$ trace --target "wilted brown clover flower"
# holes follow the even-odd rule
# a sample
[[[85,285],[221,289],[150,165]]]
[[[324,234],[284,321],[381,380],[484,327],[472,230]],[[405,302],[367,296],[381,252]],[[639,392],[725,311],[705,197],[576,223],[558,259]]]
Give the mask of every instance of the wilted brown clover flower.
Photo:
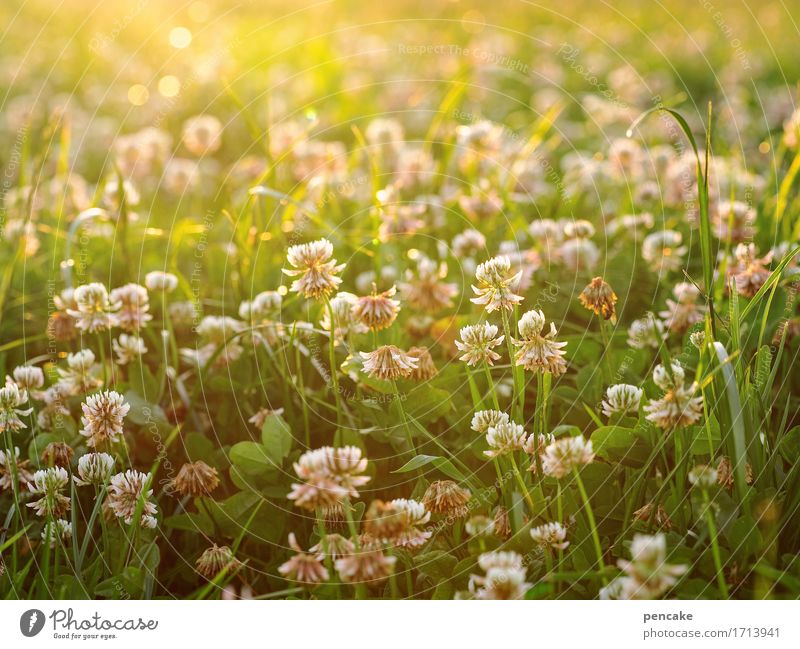
[[[595,277],[591,281],[583,290],[578,298],[584,307],[607,320],[616,323],[616,310],[615,305],[617,301],[617,296],[609,284],[604,281],[602,277]]]
[[[197,572],[207,579],[212,580],[224,570],[229,574],[237,570],[241,565],[239,561],[235,558],[231,549],[227,546],[218,546],[214,543],[211,548],[206,549],[198,559],[196,563]]]
[[[173,489],[182,496],[187,496],[198,497],[207,495],[216,489],[219,484],[219,479],[217,470],[202,461],[197,461],[193,463],[187,463],[182,466],[172,483]]]
[[[287,252],[287,260],[294,269],[283,269],[284,274],[293,277],[299,277],[291,284],[291,290],[307,298],[317,299],[326,297],[338,287],[342,280],[336,275],[344,269],[345,264],[337,265],[335,259],[331,259],[333,252],[333,245],[329,240],[322,238],[315,241],[291,246]]]
[[[30,470],[30,460],[20,460],[20,450],[16,446],[13,451],[0,449],[0,491],[11,490],[15,476],[16,474],[17,484],[26,484],[33,480],[33,475]],[[14,462],[15,468],[11,466],[11,462]]]
[[[673,524],[669,516],[663,506],[659,504],[655,509],[653,503],[649,503],[634,512],[634,520],[646,522],[652,518],[657,526],[668,530],[672,529]]]
[[[409,379],[420,382],[429,380],[435,376],[438,371],[429,350],[425,347],[411,347],[408,351],[408,355],[417,359],[417,367],[410,372]]]
[[[470,490],[461,487],[455,482],[451,480],[433,481],[428,487],[423,496],[422,503],[429,512],[446,516],[458,518],[464,518],[469,512],[468,504],[471,496]]]
[[[376,286],[373,282],[372,295],[358,297],[353,307],[353,315],[356,320],[366,327],[376,331],[388,328],[395,320],[400,310],[400,305],[399,301],[392,299],[396,292],[395,286],[378,294]]]
[[[363,369],[370,377],[388,381],[409,377],[418,366],[418,359],[408,353],[393,345],[384,345],[371,352],[360,352],[361,356],[364,360]]]
[[[75,451],[69,445],[64,442],[52,442],[45,447],[41,457],[42,463],[46,466],[57,466],[68,469]]]

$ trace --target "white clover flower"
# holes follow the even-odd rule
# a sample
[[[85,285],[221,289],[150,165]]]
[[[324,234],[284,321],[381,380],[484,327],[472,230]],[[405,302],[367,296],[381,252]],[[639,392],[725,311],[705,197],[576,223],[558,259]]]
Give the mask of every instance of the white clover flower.
[[[662,533],[654,536],[636,535],[631,545],[631,561],[619,560],[618,565],[626,574],[614,580],[600,592],[600,599],[657,599],[677,582],[677,578],[688,570],[688,566],[666,564],[666,538]]]
[[[543,474],[559,479],[571,473],[574,469],[592,462],[594,458],[594,454],[591,441],[585,440],[583,436],[560,438],[546,447],[545,451],[541,458]]]
[[[156,292],[172,293],[178,287],[178,278],[174,274],[161,271],[151,271],[145,275],[145,285],[148,290]]]
[[[688,479],[691,484],[703,490],[707,490],[717,485],[718,479],[718,474],[717,470],[710,466],[704,465],[697,465],[688,473]]]
[[[673,388],[677,385],[683,384],[685,379],[685,373],[680,363],[676,361],[671,361],[671,374],[661,364],[657,365],[653,372],[653,381],[658,387],[665,391]]]
[[[114,312],[121,306],[111,297],[103,284],[97,282],[79,286],[73,294],[75,309],[67,309],[67,313],[75,319],[75,325],[84,332],[91,333],[107,330],[118,324],[118,319]]]
[[[696,331],[689,335],[690,341],[693,346],[699,350],[701,350],[705,344],[705,331]]]
[[[287,260],[294,269],[283,269],[284,273],[291,277],[299,277],[291,284],[291,290],[298,293],[306,298],[318,299],[326,296],[336,289],[342,280],[337,275],[344,269],[345,264],[337,265],[336,260],[332,259],[333,251],[333,244],[328,240],[324,238],[307,243],[291,246],[287,252]]]
[[[553,340],[557,333],[554,322],[550,322],[550,330],[546,335],[541,335],[545,322],[545,317],[541,310],[532,310],[524,313],[517,325],[522,339],[512,341],[517,348],[514,360],[517,366],[521,366],[528,371],[548,373],[558,376],[566,372],[566,362],[563,357],[566,353],[563,349],[567,343]]]
[[[532,586],[526,580],[526,571],[520,555],[514,552],[498,552],[482,553],[478,559],[478,563],[486,576],[470,575],[469,589],[476,599],[491,599],[502,600],[523,598],[527,590]]]
[[[144,342],[140,337],[123,333],[116,339],[112,341],[112,347],[116,357],[116,362],[120,365],[125,365],[137,359],[148,351]]]
[[[72,538],[72,523],[64,519],[57,519],[55,520],[46,522],[42,528],[41,537],[44,542],[49,543],[51,548],[55,548],[59,538],[63,544],[67,542]]]
[[[400,310],[400,302],[392,298],[396,292],[395,285],[385,291],[378,293],[376,285],[373,283],[371,295],[358,297],[353,307],[353,315],[356,320],[368,328],[376,331],[388,328],[395,320]]]
[[[563,550],[569,546],[569,542],[566,540],[567,530],[558,522],[552,522],[530,529],[530,535],[536,544],[546,549]]]
[[[67,358],[67,369],[58,369],[60,378],[58,384],[63,391],[69,394],[74,395],[93,390],[102,385],[102,380],[98,375],[101,368],[95,362],[95,354],[89,349],[84,349],[74,353],[68,353]]]
[[[76,485],[81,486],[91,485],[100,486],[106,484],[109,480],[113,472],[115,461],[113,457],[106,453],[87,453],[80,457],[78,461],[78,476],[72,476]]]
[[[626,384],[617,384],[609,387],[606,392],[606,398],[602,402],[602,409],[603,413],[606,417],[610,417],[615,414],[623,414],[638,411],[640,400],[643,394],[643,390],[632,385]]]
[[[693,325],[703,320],[706,307],[697,301],[700,296],[700,291],[694,284],[687,282],[682,282],[675,285],[673,289],[674,299],[666,299],[667,308],[659,313],[669,329],[676,332],[681,333]]]
[[[500,424],[507,424],[510,420],[509,415],[503,412],[496,410],[483,410],[475,412],[471,422],[471,429],[481,434],[486,433],[490,427],[495,427]]]
[[[136,332],[145,326],[153,318],[149,311],[149,296],[146,288],[138,284],[130,283],[111,291],[110,298],[113,303],[119,306],[116,316],[118,326],[129,332]]]
[[[192,154],[199,157],[216,152],[221,146],[222,123],[217,117],[207,114],[202,114],[190,118],[185,121],[182,128],[182,142]]]
[[[662,398],[651,400],[644,408],[647,413],[647,419],[653,422],[659,427],[668,431],[676,427],[688,426],[698,421],[703,416],[703,396],[694,396],[696,389],[696,384],[692,384],[687,388],[684,383],[685,376],[684,371],[679,363],[673,361],[671,365],[672,375],[661,364],[656,367],[653,374],[653,380],[665,393]]]
[[[650,265],[652,269],[658,272],[677,271],[683,267],[683,257],[689,249],[682,245],[682,236],[680,232],[669,230],[663,230],[649,234],[643,241],[642,248],[642,258]]]
[[[341,340],[347,337],[351,333],[357,334],[368,332],[368,327],[360,322],[355,316],[353,312],[353,308],[358,300],[357,296],[348,292],[339,292],[330,299],[330,305],[333,311],[333,316],[335,324],[333,330],[335,340]],[[323,330],[331,332],[330,311],[325,308],[320,321],[320,325]]]
[[[510,310],[516,305],[521,303],[523,298],[513,292],[511,287],[517,284],[522,275],[522,270],[512,275],[511,266],[511,259],[507,256],[497,256],[481,264],[477,267],[475,275],[478,286],[473,285],[472,289],[477,297],[470,299],[473,303],[484,306],[488,313],[499,309]]]
[[[573,238],[580,238],[585,239],[593,237],[596,232],[596,230],[592,223],[586,220],[581,219],[567,222],[564,226],[563,232],[565,237],[572,239]]]
[[[130,409],[130,405],[124,401],[123,396],[116,392],[108,390],[88,397],[82,405],[83,414],[81,421],[83,427],[80,434],[87,438],[87,445],[95,449],[99,446],[118,442],[121,438],[123,431],[123,420]]]
[[[458,358],[471,366],[484,362],[490,365],[500,358],[499,354],[492,349],[501,345],[505,338],[503,335],[498,336],[498,326],[487,323],[469,325],[461,328],[460,333],[461,340],[454,341],[459,351],[465,352]]]
[[[515,451],[524,449],[527,435],[522,425],[511,422],[499,423],[495,426],[489,427],[486,434],[486,441],[491,449],[484,451],[485,455],[492,458]]]
[[[37,515],[58,518],[70,509],[70,500],[61,493],[68,484],[69,476],[64,468],[56,466],[36,471],[28,485],[28,490],[42,498],[26,506],[33,508]]]
[[[452,245],[453,255],[458,258],[470,257],[484,250],[486,246],[486,240],[483,234],[474,229],[467,229],[453,238]]]
[[[574,270],[583,269],[593,269],[598,263],[600,256],[600,252],[596,244],[588,238],[570,238],[563,242],[556,251],[557,258],[567,267]]]
[[[636,349],[642,349],[650,347],[658,349],[667,336],[663,322],[655,318],[652,314],[648,314],[646,317],[633,321],[628,330],[628,337],[627,341],[629,346]]]
[[[40,367],[24,365],[15,367],[12,373],[14,382],[23,390],[29,391],[41,388],[44,384],[44,374]]]
[[[28,402],[28,394],[26,390],[21,390],[19,386],[13,382],[9,382],[0,389],[0,434],[7,430],[15,432],[28,426],[19,418],[28,415],[32,412],[32,408],[22,409],[21,406]]]
[[[144,527],[155,528],[157,508],[155,504],[149,500],[153,493],[153,489],[145,490],[145,486],[151,478],[151,474],[146,474],[133,470],[129,470],[111,477],[106,501],[109,507],[117,517],[122,518],[126,524],[131,524],[137,509],[141,504],[142,517],[139,523]]]
[[[239,315],[242,320],[252,324],[259,324],[270,319],[277,314],[281,307],[282,301],[282,296],[276,291],[267,291],[257,294],[252,301],[244,301],[240,304],[239,311]]]

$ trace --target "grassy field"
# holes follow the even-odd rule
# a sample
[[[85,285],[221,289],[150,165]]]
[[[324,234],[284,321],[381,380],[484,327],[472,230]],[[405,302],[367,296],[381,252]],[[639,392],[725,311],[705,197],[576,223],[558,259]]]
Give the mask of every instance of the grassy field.
[[[209,0],[176,3],[6,0],[0,9],[0,369],[7,378],[0,392],[0,594],[6,598],[218,598],[748,599],[800,597],[800,136],[798,30],[791,6],[780,2],[561,3],[495,2],[294,3]]]

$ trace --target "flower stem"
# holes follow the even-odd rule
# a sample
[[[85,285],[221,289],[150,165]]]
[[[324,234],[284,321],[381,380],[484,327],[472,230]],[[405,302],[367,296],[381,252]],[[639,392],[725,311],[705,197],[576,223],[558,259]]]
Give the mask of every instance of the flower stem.
[[[711,502],[707,490],[703,488],[704,515],[709,532],[712,548],[712,553],[715,567],[717,582],[724,599],[729,599],[729,590],[724,575],[721,559],[716,526],[711,508]]]
[[[416,449],[413,441],[413,437],[410,426],[409,427],[408,417],[403,405],[399,389],[396,382],[393,379],[392,383],[394,391],[394,395],[399,408],[406,435],[407,440],[412,458],[417,455]]]
[[[535,505],[517,465],[517,464],[512,452],[509,456],[511,461],[512,469],[523,496],[530,510],[531,516],[535,516]]]
[[[595,518],[593,512],[583,481],[577,468],[573,468],[573,474],[581,496],[590,526],[592,538],[596,554],[598,566],[598,571],[601,575],[603,585],[607,585],[607,578],[604,572],[604,560]]]
[[[494,383],[488,363],[484,363],[484,368],[488,385],[489,390],[492,398],[493,405],[495,410],[500,410],[499,405],[497,394]]]
[[[521,413],[517,411],[518,407],[521,410],[519,399],[524,388],[519,385],[519,372],[514,360],[514,351],[511,337],[511,333],[508,314],[505,310],[502,310],[502,317],[503,327],[509,355],[509,359],[511,366],[513,383],[514,387],[511,406],[512,419],[519,422]]]
[[[342,409],[338,374],[336,365],[335,348],[335,335],[334,335],[336,323],[334,311],[329,298],[325,296],[325,304],[328,311],[330,322],[329,349],[329,358],[332,387],[335,397],[337,410],[336,415],[337,425],[336,438],[339,438],[340,420]]]

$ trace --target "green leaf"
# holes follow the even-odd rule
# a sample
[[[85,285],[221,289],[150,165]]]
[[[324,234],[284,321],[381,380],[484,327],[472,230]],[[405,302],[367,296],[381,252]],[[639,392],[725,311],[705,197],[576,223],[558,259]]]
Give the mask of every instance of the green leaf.
[[[611,462],[620,463],[636,468],[643,467],[650,455],[651,447],[638,435],[634,429],[617,426],[605,426],[595,430],[591,436],[592,445],[595,452],[598,456]]]
[[[440,456],[422,455],[418,455],[399,468],[391,473],[404,473],[416,470],[428,464],[433,464],[434,467],[446,475],[458,481],[466,481],[466,479],[460,471],[446,458]]]
[[[431,422],[447,414],[452,409],[452,405],[449,392],[428,386],[421,386],[409,392],[402,405],[405,409],[408,416],[420,422]]]
[[[290,453],[294,440],[289,426],[283,418],[277,414],[269,414],[266,419],[261,429],[262,443],[268,456],[276,466],[281,466],[283,461]]]
[[[213,443],[209,438],[202,434],[197,432],[189,432],[184,439],[184,445],[187,456],[191,462],[202,460],[208,462],[216,449]]]
[[[157,379],[152,373],[147,365],[143,363],[141,359],[136,359],[129,364],[127,374],[131,389],[145,400],[157,400],[159,391],[159,387]]]
[[[762,538],[755,520],[751,517],[747,516],[739,519],[734,522],[727,534],[728,540],[728,545],[734,557],[744,560],[758,552],[762,545]]]
[[[778,446],[779,452],[786,461],[792,464],[796,463],[800,457],[800,426],[796,426],[787,432],[781,439]]]
[[[162,408],[145,400],[136,392],[132,390],[127,390],[124,395],[124,400],[131,406],[127,416],[127,420],[139,426],[146,426],[152,423],[168,423],[166,416]]]
[[[95,590],[95,595],[112,599],[140,599],[142,595],[144,586],[144,575],[141,569],[132,566],[128,566],[118,575],[113,576],[99,583]]]
[[[436,583],[448,580],[451,578],[453,570],[458,562],[457,558],[442,550],[432,550],[419,555],[414,558],[414,562],[419,572],[429,577]]]
[[[273,471],[280,466],[280,463],[276,463],[271,453],[267,447],[256,442],[248,441],[236,443],[230,450],[230,459],[233,464],[244,473],[251,475],[257,475],[267,471]]]

